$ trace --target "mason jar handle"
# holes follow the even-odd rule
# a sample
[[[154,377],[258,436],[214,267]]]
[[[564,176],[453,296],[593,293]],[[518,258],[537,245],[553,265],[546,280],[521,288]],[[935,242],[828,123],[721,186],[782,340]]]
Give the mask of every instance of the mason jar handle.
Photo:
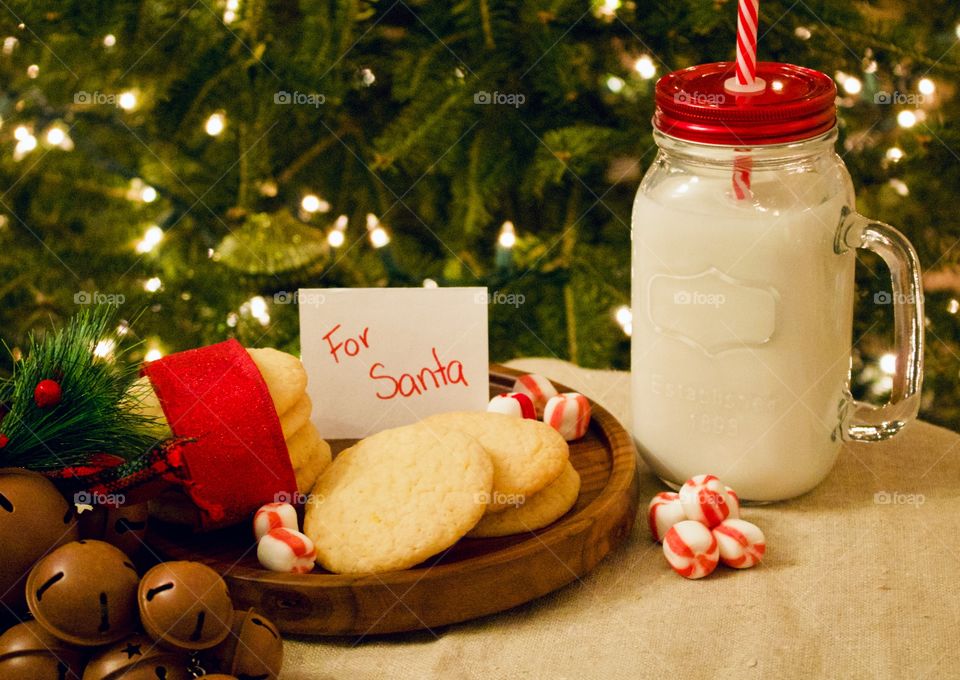
[[[889,225],[869,219],[845,207],[838,236],[838,253],[853,248],[860,248],[872,251],[882,257],[889,269],[892,281],[891,301],[894,314],[894,333],[896,365],[889,401],[881,407],[854,400],[849,394],[841,427],[844,439],[856,441],[878,441],[887,439],[895,435],[918,414],[923,373],[924,318],[920,265],[914,248],[901,233]],[[886,296],[885,292],[876,296]]]

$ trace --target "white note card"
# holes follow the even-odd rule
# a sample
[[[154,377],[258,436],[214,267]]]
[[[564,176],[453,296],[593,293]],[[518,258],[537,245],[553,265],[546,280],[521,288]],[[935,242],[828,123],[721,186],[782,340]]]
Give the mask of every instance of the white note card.
[[[302,360],[308,375],[308,392],[313,404],[312,419],[322,437],[329,439],[361,438],[388,428],[416,422],[431,414],[458,410],[484,410],[489,398],[487,303],[486,288],[465,288],[400,288],[302,289],[298,292]]]

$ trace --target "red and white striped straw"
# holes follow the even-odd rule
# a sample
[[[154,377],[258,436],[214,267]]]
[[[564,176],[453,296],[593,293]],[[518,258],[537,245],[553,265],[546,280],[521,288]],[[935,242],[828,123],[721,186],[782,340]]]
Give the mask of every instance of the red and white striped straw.
[[[736,155],[734,159],[734,168],[732,180],[732,187],[736,200],[745,200],[752,197],[751,184],[751,176],[752,160],[750,155],[746,154],[742,155]]]
[[[738,0],[738,11],[736,69],[737,83],[742,86],[752,86],[756,83],[757,61],[758,15],[758,8],[759,0]]]
[[[766,88],[762,79],[757,78],[757,55],[759,0],[738,0],[737,46],[736,53],[736,78],[727,81],[727,89],[740,93],[756,93]],[[734,159],[734,169],[732,179],[732,188],[736,200],[746,200],[752,198],[751,183],[752,160],[749,154],[737,154]],[[739,104],[742,97],[737,96]]]

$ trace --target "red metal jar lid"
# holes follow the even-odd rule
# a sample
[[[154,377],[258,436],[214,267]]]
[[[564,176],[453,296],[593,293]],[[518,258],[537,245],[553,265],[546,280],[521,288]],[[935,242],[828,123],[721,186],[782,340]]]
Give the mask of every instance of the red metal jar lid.
[[[653,123],[658,130],[673,137],[697,143],[732,146],[750,146],[780,144],[811,138],[829,131],[836,123],[836,86],[830,77],[818,71],[790,64],[767,62],[758,63],[758,76],[766,81],[766,89],[754,94],[738,94],[725,91],[724,82],[735,75],[735,62],[719,62],[700,65],[670,73],[661,78],[656,85],[656,108]]]

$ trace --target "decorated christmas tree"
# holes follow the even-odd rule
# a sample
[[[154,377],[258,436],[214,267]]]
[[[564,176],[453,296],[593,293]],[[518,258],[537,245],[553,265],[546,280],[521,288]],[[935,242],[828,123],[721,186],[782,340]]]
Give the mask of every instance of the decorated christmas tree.
[[[236,336],[243,344],[297,348],[297,288],[337,286],[487,285],[491,292],[491,357],[499,361],[519,355],[557,356],[588,366],[625,368],[629,362],[630,207],[639,179],[655,155],[650,123],[655,79],[668,71],[699,63],[732,59],[736,14],[730,2],[710,0],[667,2],[345,2],[230,0],[192,4],[150,0],[101,2],[9,2],[0,14],[0,263],[0,329],[15,358],[26,349],[30,330],[60,323],[87,305],[116,306],[121,319],[145,310],[129,330],[140,342],[131,358],[151,357]],[[900,227],[916,246],[926,273],[927,370],[923,416],[952,426],[957,424],[960,288],[954,191],[960,184],[959,106],[954,85],[960,69],[960,14],[954,2],[770,2],[760,9],[761,59],[803,64],[834,76],[840,91],[840,152],[854,177],[863,212]],[[857,394],[881,400],[890,386],[891,309],[881,261],[860,259],[854,380]]]

